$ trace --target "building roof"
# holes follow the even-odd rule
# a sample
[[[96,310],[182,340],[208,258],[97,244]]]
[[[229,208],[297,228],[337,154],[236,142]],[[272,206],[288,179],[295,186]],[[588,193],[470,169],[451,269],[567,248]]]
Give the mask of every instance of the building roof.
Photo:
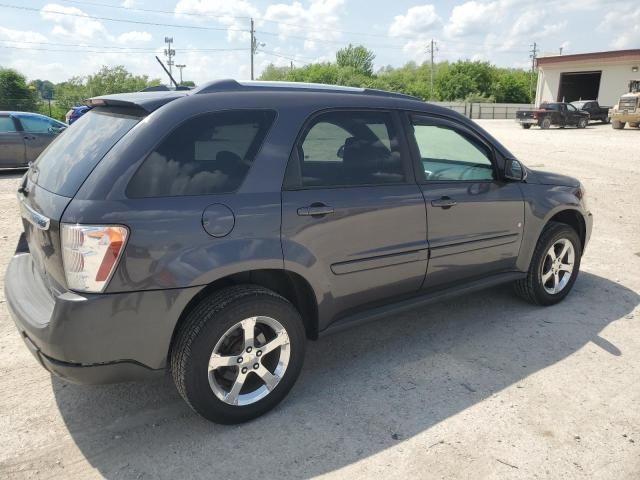
[[[638,61],[640,64],[640,49],[630,49],[628,50],[619,50],[576,54],[562,55],[555,55],[539,57],[536,60],[538,66],[552,65],[573,62],[589,62],[626,61]]]

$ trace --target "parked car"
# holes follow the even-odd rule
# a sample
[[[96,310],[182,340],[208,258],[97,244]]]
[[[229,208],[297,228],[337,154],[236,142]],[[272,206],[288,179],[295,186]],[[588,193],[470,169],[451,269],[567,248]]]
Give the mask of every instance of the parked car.
[[[570,103],[577,109],[589,113],[590,119],[592,121],[600,121],[603,123],[609,123],[610,120],[608,112],[611,107],[606,107],[600,106],[596,100],[583,100],[579,101],[575,101]]]
[[[612,121],[612,129],[624,129],[627,124],[631,127],[636,128],[640,126],[640,79],[629,81],[628,88],[628,92],[623,94],[620,98],[617,104],[610,109],[609,114]]]
[[[537,125],[544,129],[549,129],[553,124],[563,128],[566,126],[575,126],[578,128],[586,128],[590,118],[588,113],[579,110],[571,104],[567,103],[558,102],[556,103],[543,103],[539,109],[531,110],[521,110],[516,112],[517,119],[523,128],[528,129],[533,125]]]
[[[75,106],[70,109],[66,114],[65,118],[68,125],[70,125],[73,123],[90,110],[90,106],[82,105],[80,106]]]
[[[18,168],[27,166],[29,162],[34,161],[56,136],[66,128],[65,124],[46,116],[35,113],[0,111],[0,168]]]
[[[89,100],[92,110],[44,153],[25,176],[18,193],[25,235],[8,267],[5,282],[7,306],[27,347],[48,371],[74,382],[99,383],[138,379],[169,370],[181,395],[198,414],[222,424],[246,421],[267,412],[286,396],[301,370],[307,340],[385,316],[391,322],[395,313],[498,284],[513,284],[518,295],[537,305],[552,305],[564,299],[573,287],[593,223],[578,179],[528,169],[484,129],[458,113],[404,95],[357,88],[271,82],[237,82],[227,79],[189,91],[110,95]]]

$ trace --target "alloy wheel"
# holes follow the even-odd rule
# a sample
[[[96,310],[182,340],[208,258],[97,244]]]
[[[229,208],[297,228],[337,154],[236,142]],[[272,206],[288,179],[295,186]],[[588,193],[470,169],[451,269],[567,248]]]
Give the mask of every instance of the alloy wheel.
[[[214,347],[208,365],[208,380],[213,393],[226,404],[237,406],[250,405],[264,398],[279,384],[287,369],[291,355],[289,337],[285,328],[275,319],[263,315],[244,319],[227,330]]]
[[[572,243],[567,239],[559,239],[548,249],[543,261],[541,278],[543,287],[548,294],[556,294],[563,290],[569,282],[573,273],[575,258],[575,251]]]

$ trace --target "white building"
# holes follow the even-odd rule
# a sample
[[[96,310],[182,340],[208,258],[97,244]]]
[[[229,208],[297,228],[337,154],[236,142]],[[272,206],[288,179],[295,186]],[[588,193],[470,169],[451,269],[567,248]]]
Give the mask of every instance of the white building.
[[[616,104],[621,94],[627,92],[629,79],[640,79],[640,49],[579,54],[544,56],[537,58],[537,65],[539,73],[536,94],[536,107],[545,102],[587,100],[598,100],[601,105],[610,106]]]

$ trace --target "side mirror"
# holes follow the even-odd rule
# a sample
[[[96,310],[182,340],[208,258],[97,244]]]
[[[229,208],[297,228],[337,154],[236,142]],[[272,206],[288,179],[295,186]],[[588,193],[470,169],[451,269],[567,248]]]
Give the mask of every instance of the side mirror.
[[[520,182],[525,180],[527,176],[527,172],[524,166],[516,159],[508,158],[505,162],[504,174],[504,178],[509,180],[516,181]]]

